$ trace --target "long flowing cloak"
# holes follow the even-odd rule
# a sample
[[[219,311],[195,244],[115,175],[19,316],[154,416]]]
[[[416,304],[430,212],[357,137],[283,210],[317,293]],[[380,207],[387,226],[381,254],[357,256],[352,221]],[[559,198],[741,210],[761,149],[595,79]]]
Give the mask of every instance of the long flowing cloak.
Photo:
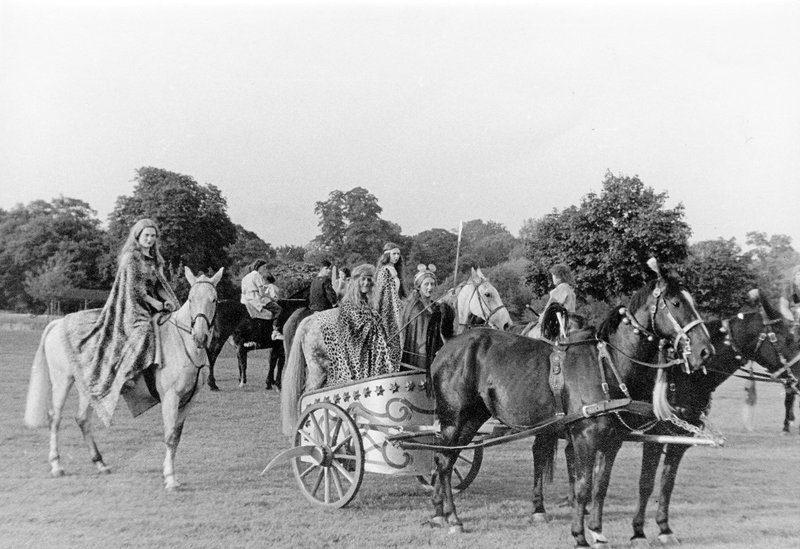
[[[427,368],[432,359],[429,347],[429,329],[434,307],[429,300],[425,300],[415,289],[410,296],[404,301],[401,316],[401,326],[403,326],[403,349],[401,362],[420,368]]]
[[[399,361],[394,360],[388,342],[383,320],[377,312],[367,303],[356,303],[345,301],[336,309],[316,313],[322,329],[323,338],[331,363],[328,372],[326,386],[335,386],[375,376],[399,371]]]
[[[145,300],[145,294],[152,297],[165,296],[177,304],[177,298],[154,259],[146,256],[137,250],[123,255],[111,292],[103,308],[74,313],[64,317],[63,344],[75,372],[75,380],[78,390],[89,397],[90,403],[105,425],[109,426],[123,385],[153,363],[156,351],[156,338],[152,317],[155,312]]]
[[[402,335],[400,331],[401,305],[399,295],[399,281],[395,269],[388,264],[378,269],[374,288],[377,312],[383,324],[385,332],[388,337],[388,342],[390,358],[398,369],[402,352]]]

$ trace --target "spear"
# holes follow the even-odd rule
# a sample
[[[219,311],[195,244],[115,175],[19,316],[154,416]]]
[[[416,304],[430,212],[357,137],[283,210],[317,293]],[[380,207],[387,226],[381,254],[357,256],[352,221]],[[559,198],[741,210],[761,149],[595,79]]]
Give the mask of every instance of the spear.
[[[460,246],[462,235],[463,221],[459,221],[459,230],[458,235],[456,256],[454,270],[454,276],[453,287],[455,288],[457,283],[457,279],[459,258]]]

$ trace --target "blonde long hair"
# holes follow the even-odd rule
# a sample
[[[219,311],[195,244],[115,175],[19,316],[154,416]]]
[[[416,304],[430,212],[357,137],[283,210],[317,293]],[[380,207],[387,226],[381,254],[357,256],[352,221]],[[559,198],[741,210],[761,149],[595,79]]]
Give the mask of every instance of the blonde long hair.
[[[155,259],[159,268],[163,268],[164,264],[164,260],[160,252],[159,245],[160,232],[157,225],[152,219],[146,218],[142,218],[135,223],[130,230],[127,238],[118,255],[118,262],[121,266],[122,259],[126,254],[141,253],[141,247],[138,243],[138,239],[142,232],[146,228],[153,228],[156,233],[156,239],[150,251],[150,255]]]
[[[374,278],[375,274],[375,267],[369,264],[363,264],[353,268],[351,275],[351,279],[346,289],[342,302],[349,302],[361,305],[370,304],[371,300],[369,295],[365,296],[361,293],[359,281],[362,276],[369,276]]]

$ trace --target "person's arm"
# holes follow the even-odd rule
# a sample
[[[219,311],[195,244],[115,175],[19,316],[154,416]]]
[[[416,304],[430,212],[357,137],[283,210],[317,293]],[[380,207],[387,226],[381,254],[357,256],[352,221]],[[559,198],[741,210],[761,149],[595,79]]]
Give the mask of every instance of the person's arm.
[[[790,307],[788,299],[783,295],[779,299],[779,310],[783,317],[789,321],[794,323],[795,319]]]

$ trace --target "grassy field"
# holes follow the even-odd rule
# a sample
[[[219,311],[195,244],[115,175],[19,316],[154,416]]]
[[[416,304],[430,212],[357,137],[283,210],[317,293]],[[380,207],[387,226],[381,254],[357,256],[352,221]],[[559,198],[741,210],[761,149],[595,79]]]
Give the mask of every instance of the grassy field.
[[[230,347],[225,350],[216,372],[222,393],[201,392],[187,423],[175,465],[183,488],[172,495],[163,492],[160,473],[164,453],[158,408],[134,420],[121,403],[113,427],[97,431],[99,447],[113,474],[97,475],[73,421],[63,422],[62,461],[68,476],[57,479],[49,478],[47,432],[23,428],[22,419],[30,366],[40,336],[38,331],[0,331],[0,366],[4,375],[0,393],[0,547],[362,547],[572,547],[568,509],[556,506],[566,495],[565,468],[560,458],[554,484],[549,489],[550,511],[556,519],[547,525],[530,525],[530,439],[487,449],[482,469],[473,485],[455,500],[467,532],[456,536],[421,525],[432,514],[429,498],[413,478],[366,474],[360,493],[348,508],[330,512],[311,507],[297,489],[288,464],[261,478],[259,474],[269,459],[289,444],[278,432],[278,393],[264,391],[264,354],[251,353],[250,386],[238,389],[235,361]],[[685,547],[766,548],[800,547],[800,479],[800,436],[780,437],[783,395],[778,386],[760,386],[755,418],[756,431],[748,434],[741,426],[742,380],[731,379],[716,392],[712,416],[715,426],[727,434],[728,446],[719,449],[699,447],[691,449],[684,460],[672,502],[671,524]],[[617,460],[606,507],[604,532],[615,546],[627,546],[636,495],[640,445],[628,443]],[[654,546],[657,531],[650,509],[647,531]],[[74,411],[75,395],[67,406]]]

